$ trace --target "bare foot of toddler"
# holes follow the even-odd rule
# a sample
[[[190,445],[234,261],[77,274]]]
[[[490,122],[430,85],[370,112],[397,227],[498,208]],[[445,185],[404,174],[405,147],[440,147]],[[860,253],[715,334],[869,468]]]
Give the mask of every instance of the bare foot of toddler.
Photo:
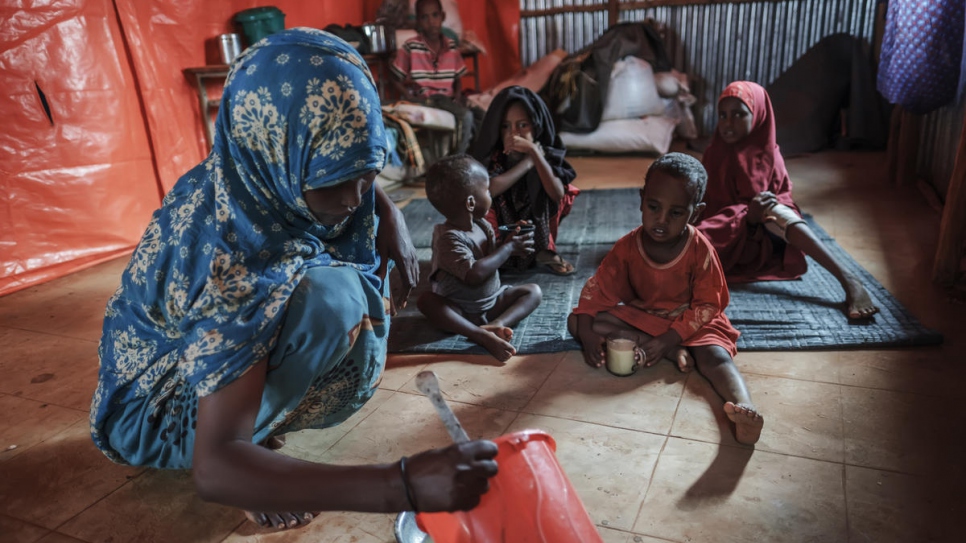
[[[867,291],[862,283],[857,278],[851,277],[845,280],[844,286],[846,293],[846,314],[849,319],[865,319],[871,317],[880,310],[874,305]]]
[[[244,513],[248,519],[263,528],[274,528],[278,530],[284,530],[306,525],[314,518],[316,514],[305,512],[257,512],[245,511]]]
[[[481,328],[491,332],[506,341],[512,340],[513,336],[513,330],[510,328],[501,324],[494,323],[490,323],[479,326]]]
[[[679,347],[674,349],[669,353],[669,357],[678,367],[681,372],[690,372],[694,367],[695,362],[687,347]]]
[[[501,336],[487,329],[481,327],[478,333],[468,339],[483,347],[493,355],[499,361],[504,362],[513,356],[516,352],[515,348]]]
[[[736,404],[732,402],[725,402],[724,407],[725,413],[731,421],[735,423],[736,438],[738,442],[751,445],[756,443],[759,440],[763,425],[763,416],[755,410],[753,406],[746,404]]]

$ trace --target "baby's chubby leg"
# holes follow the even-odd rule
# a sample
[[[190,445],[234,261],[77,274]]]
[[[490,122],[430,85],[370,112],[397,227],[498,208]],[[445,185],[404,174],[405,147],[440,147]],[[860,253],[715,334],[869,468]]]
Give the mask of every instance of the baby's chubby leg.
[[[496,303],[485,315],[487,323],[480,325],[481,329],[494,335],[505,342],[509,342],[513,337],[513,331],[511,327],[516,325],[524,318],[532,313],[539,305],[542,299],[542,292],[538,284],[525,284],[507,289],[498,296]],[[496,348],[499,353],[505,352],[505,346],[497,343]],[[498,359],[505,360],[490,348],[485,345]],[[489,338],[481,338],[481,341],[489,342]]]
[[[444,331],[465,336],[471,341],[483,347],[500,361],[505,361],[512,357],[516,352],[515,348],[504,338],[505,334],[502,330],[502,325],[497,327],[500,333],[496,333],[492,330],[477,325],[467,319],[459,308],[440,295],[430,292],[426,292],[417,300],[417,307],[433,325]]]
[[[493,326],[513,327],[530,314],[538,307],[542,300],[542,291],[539,285],[532,283],[510,287],[499,295],[494,306],[486,314],[488,325]]]
[[[698,371],[706,377],[716,391],[725,401],[723,408],[724,413],[735,425],[736,438],[739,443],[754,444],[759,440],[764,420],[752,401],[745,382],[728,351],[717,345],[692,347]]]

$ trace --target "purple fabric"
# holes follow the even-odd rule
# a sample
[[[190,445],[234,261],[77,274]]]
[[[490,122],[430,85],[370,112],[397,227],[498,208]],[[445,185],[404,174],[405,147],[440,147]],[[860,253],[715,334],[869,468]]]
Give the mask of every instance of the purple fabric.
[[[913,113],[925,113],[946,105],[955,98],[959,81],[964,42],[964,6],[966,0],[890,0],[888,8],[882,46],[878,79],[878,89],[888,101],[901,106]]]

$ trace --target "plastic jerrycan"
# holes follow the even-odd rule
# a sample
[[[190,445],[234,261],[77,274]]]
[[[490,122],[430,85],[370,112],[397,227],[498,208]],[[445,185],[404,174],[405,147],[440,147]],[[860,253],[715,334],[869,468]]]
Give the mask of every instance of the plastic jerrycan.
[[[434,543],[603,543],[599,533],[555,456],[556,443],[551,436],[541,430],[524,430],[502,436],[494,440],[498,447],[497,461],[499,468],[498,474],[490,479],[490,488],[476,508],[467,512],[445,513],[420,513],[416,516],[419,527],[430,535]]]

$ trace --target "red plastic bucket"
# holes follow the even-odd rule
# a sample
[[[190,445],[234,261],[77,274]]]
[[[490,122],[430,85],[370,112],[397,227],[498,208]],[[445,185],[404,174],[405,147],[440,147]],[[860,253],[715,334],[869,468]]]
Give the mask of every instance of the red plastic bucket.
[[[496,458],[499,468],[498,474],[490,480],[490,488],[477,507],[468,512],[446,513],[421,513],[416,516],[419,527],[430,535],[435,543],[602,543],[601,537],[555,456],[556,445],[551,436],[539,430],[524,430],[502,436],[494,440],[500,449]]]

